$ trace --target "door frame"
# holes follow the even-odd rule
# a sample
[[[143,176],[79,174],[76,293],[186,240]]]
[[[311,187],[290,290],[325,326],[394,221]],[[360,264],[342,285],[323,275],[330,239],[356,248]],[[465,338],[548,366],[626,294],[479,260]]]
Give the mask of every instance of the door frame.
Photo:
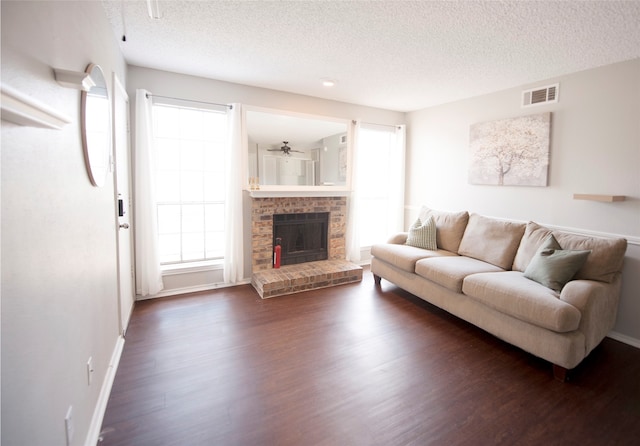
[[[130,134],[130,107],[129,96],[116,74],[113,72],[113,104],[112,108],[113,134],[113,174],[116,234],[116,255],[118,291],[117,295],[119,332],[124,338],[135,302],[135,263],[134,248],[135,244],[134,237],[132,203],[131,139]],[[123,175],[118,170],[118,149],[117,144],[118,138],[117,131],[123,131],[117,126],[118,118],[116,105],[118,96],[122,97],[126,104],[125,122],[126,140],[127,172],[124,173],[128,180],[128,198],[124,204],[125,211],[129,216],[129,229],[120,229],[119,205],[119,193],[118,174]],[[129,252],[131,268],[131,296],[125,297],[122,293],[121,250],[128,248],[121,244],[120,230],[130,231],[129,244]],[[130,305],[128,310],[123,306]],[[122,314],[126,309],[126,314]]]

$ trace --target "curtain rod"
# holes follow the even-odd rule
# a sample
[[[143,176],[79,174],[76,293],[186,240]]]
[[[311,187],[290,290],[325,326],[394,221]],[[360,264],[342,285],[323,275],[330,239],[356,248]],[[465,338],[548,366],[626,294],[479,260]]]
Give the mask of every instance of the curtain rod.
[[[230,109],[233,109],[233,106],[230,104],[223,104],[204,101],[201,101],[181,98],[165,96],[150,94],[151,93],[146,93],[147,100],[150,97],[156,97],[160,98],[177,100],[182,101],[197,103],[212,105],[227,107]]]
[[[403,124],[394,124],[392,125],[388,124],[368,123],[370,122],[361,121],[361,124],[365,125],[381,127],[389,127],[397,129],[400,129]],[[354,125],[358,122],[356,120],[351,120]]]

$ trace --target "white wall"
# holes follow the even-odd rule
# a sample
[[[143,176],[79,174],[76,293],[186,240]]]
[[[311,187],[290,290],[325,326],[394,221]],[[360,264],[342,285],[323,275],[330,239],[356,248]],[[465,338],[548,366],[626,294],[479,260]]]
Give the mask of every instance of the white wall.
[[[608,234],[626,237],[629,241],[623,278],[623,291],[614,335],[640,346],[640,59],[637,59],[495,93],[413,112],[407,115],[408,141],[407,157],[406,224],[414,220],[418,208],[424,204],[437,209],[460,210],[464,209],[486,215],[540,223],[600,234]],[[551,151],[548,187],[506,187],[470,185],[467,181],[469,136],[470,124],[547,111],[552,111]],[[525,109],[520,107],[521,90],[546,85],[560,81],[559,102]],[[628,200],[618,203],[603,203],[573,200],[573,193],[626,195]]]
[[[126,67],[100,2],[1,2],[2,47],[1,62],[2,83],[15,88],[71,117],[73,122],[60,131],[23,127],[2,121],[1,175],[2,183],[2,435],[2,445],[65,445],[64,419],[69,406],[73,406],[74,445],[84,444],[118,338],[118,325],[114,191],[111,177],[101,189],[91,186],[84,165],[79,123],[80,91],[60,87],[54,80],[53,67],[81,71],[91,62],[100,64],[110,86],[113,72],[124,82]],[[93,383],[88,386],[86,363],[91,355],[94,364]]]
[[[127,85],[129,96],[135,99],[135,90],[143,88],[157,95],[225,104],[234,103],[347,119],[360,119],[366,122],[391,125],[404,123],[405,114],[397,112],[367,107],[260,88],[134,66],[129,66]],[[170,294],[179,291],[186,291],[213,287],[222,283],[222,270],[177,275],[164,276],[165,289],[160,295]],[[245,269],[245,277],[250,279],[251,260],[250,241],[250,212],[245,212]]]

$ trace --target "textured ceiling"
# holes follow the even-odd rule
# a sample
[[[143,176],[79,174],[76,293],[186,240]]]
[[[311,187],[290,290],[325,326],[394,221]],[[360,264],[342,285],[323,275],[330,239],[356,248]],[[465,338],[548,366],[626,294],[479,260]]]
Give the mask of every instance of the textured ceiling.
[[[513,87],[599,66],[640,57],[640,1],[356,1],[160,1],[161,20],[148,18],[146,1],[106,1],[102,3],[129,64],[393,110],[408,111]],[[321,86],[320,78],[336,78],[338,85],[330,89]],[[120,40],[126,32],[126,43]]]

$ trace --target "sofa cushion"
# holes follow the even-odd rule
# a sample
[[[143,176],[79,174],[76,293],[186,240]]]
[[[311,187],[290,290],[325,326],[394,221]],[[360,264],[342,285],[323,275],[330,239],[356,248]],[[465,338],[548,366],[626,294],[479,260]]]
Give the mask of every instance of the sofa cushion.
[[[524,234],[513,263],[513,270],[524,271],[539,248],[549,234],[553,234],[563,250],[590,250],[591,252],[584,264],[576,274],[575,279],[581,279],[594,280],[611,283],[615,277],[616,273],[621,272],[627,244],[625,238],[601,238],[593,236],[584,236],[550,229],[533,222],[529,222]]]
[[[415,266],[415,273],[459,294],[462,290],[462,284],[465,277],[471,274],[482,272],[494,272],[503,271],[502,269],[494,265],[473,258],[460,256],[448,257],[426,258],[418,261]]]
[[[407,236],[406,244],[412,246],[430,250],[437,250],[436,237],[436,227],[435,222],[432,216],[430,216],[425,220],[421,220],[419,217],[410,228]]]
[[[591,236],[585,236],[567,233],[559,231],[553,231],[554,236],[563,249],[572,250],[589,250],[591,251],[584,264],[578,271],[574,277],[576,279],[580,279],[593,280],[611,283],[618,273],[622,271],[623,263],[627,245],[626,239],[622,238],[614,238],[610,239]]]
[[[436,239],[438,248],[457,253],[459,248],[460,242],[464,233],[469,217],[469,213],[465,211],[459,212],[450,212],[434,210],[424,206],[420,209],[419,218],[424,220],[430,216],[434,219],[436,226]]]
[[[510,269],[524,233],[526,224],[522,223],[493,219],[476,214],[471,214],[458,250],[459,254],[487,262],[506,270]]]
[[[403,244],[382,243],[373,245],[371,249],[371,255],[393,265],[396,267],[411,273],[415,273],[415,265],[418,260],[429,257],[456,256],[456,254],[443,250],[432,251]]]
[[[561,291],[565,284],[572,279],[578,270],[582,267],[591,251],[587,250],[563,250],[558,243],[553,235],[549,234],[527,267],[524,272],[524,276],[556,291]]]
[[[512,270],[523,272],[527,267],[539,248],[545,240],[552,232],[552,230],[531,221],[527,223],[524,234],[522,238],[514,259]]]
[[[506,271],[497,273],[481,273],[468,276],[464,280],[462,290],[465,295],[484,304],[502,313],[532,324],[560,333],[569,332],[577,329],[581,319],[581,313],[577,308],[561,300],[558,293],[538,283],[525,278],[522,272],[514,271]]]

